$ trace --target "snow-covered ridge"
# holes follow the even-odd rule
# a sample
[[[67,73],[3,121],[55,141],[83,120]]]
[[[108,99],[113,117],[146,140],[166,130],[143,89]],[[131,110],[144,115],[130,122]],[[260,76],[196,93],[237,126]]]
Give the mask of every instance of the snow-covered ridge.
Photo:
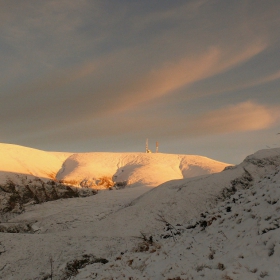
[[[219,172],[223,170],[228,164],[216,161],[202,156],[166,154],[159,153],[155,154],[137,153],[85,153],[83,154],[74,154],[66,159],[61,170],[57,173],[57,179],[71,182],[76,180],[80,182],[84,180],[92,184],[96,187],[95,181],[104,176],[112,177],[115,182],[126,182],[129,186],[143,185],[151,187],[155,187],[164,182],[175,179],[179,179],[193,177],[201,175]]]
[[[187,177],[221,171],[227,164],[219,162],[200,156],[191,156],[160,154],[130,153],[87,153],[77,154],[53,152],[47,152],[15,145],[7,144],[0,144],[0,219],[5,220],[8,213],[18,214],[23,212],[26,205],[40,203],[57,199],[92,195],[96,193],[93,189],[99,189],[108,188],[106,181],[113,185],[112,178],[117,184],[134,185],[140,185],[148,187],[155,187],[161,183],[173,179]]]
[[[172,179],[180,179],[218,172],[224,169],[228,164],[216,161],[202,156],[166,154],[126,153],[79,153],[73,154],[69,153],[47,152],[20,146],[8,144],[0,144],[0,183],[4,183],[8,177],[12,179],[16,173],[30,177],[35,176],[44,179],[52,179],[61,180],[78,186],[81,184],[88,187],[99,188],[103,188],[97,184],[101,177],[107,177],[112,178],[116,182],[125,182],[131,185],[143,185],[153,187]]]
[[[5,183],[7,177],[13,179],[15,174],[20,175],[28,176],[30,178],[38,177],[44,179],[54,179],[58,171],[61,167],[66,158],[72,154],[70,153],[57,153],[47,152],[39,150],[16,145],[0,143],[0,183]]]
[[[113,274],[115,280],[124,278],[157,280],[164,279],[182,280],[189,279],[207,279],[211,280],[224,279],[228,280],[243,279],[254,280],[269,279],[274,280],[279,279],[280,241],[280,149],[260,151],[246,158],[243,163],[233,169],[229,170],[218,175],[212,175],[203,180],[211,182],[211,177],[220,176],[228,176],[240,169],[242,175],[230,180],[230,184],[226,185],[216,197],[216,205],[209,206],[185,222],[182,215],[176,215],[175,209],[169,207],[166,212],[171,211],[171,215],[167,218],[166,213],[161,213],[159,217],[162,222],[162,230],[151,234],[149,231],[142,235],[142,239],[133,249],[108,260],[108,264],[102,266],[90,265],[80,271],[73,279],[90,279],[89,275],[94,272],[97,279],[109,280]],[[187,183],[181,184],[177,180],[177,187],[173,184],[173,189],[181,189],[187,187]],[[160,192],[162,187],[159,187],[152,192]]]
[[[280,148],[268,151],[261,151],[245,159],[243,163],[220,173],[167,182],[158,187],[145,192],[139,187],[101,192],[97,196],[60,201],[54,201],[39,205],[30,206],[24,213],[8,221],[10,225],[16,224],[26,234],[0,233],[0,267],[2,279],[77,279],[148,279],[152,280],[221,279],[278,279],[279,271],[280,234],[279,230],[280,188]]]

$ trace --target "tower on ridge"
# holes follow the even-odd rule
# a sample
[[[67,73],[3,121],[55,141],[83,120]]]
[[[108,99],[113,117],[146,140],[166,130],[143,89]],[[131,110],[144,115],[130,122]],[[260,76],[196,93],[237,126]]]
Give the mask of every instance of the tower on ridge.
[[[151,153],[151,150],[148,149],[148,137],[146,140],[146,153]]]

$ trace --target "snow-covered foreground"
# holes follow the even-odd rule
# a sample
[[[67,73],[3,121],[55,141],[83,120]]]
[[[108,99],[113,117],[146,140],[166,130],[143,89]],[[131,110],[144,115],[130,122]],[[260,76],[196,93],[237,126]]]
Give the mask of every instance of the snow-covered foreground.
[[[155,234],[146,233],[142,235],[142,240],[131,249],[109,259],[106,265],[92,264],[81,270],[74,279],[171,279],[175,280],[186,279],[264,279],[279,279],[280,267],[280,149],[266,151],[247,158],[236,170],[241,168],[245,171],[242,176],[235,179],[222,192],[215,207],[209,207],[185,223],[178,223],[182,221],[171,209],[173,218],[172,222],[163,215],[159,214],[159,220],[162,220],[165,230],[160,230]],[[177,191],[184,187],[189,187],[186,185],[176,187]]]
[[[142,186],[109,191],[100,191],[96,196],[54,201],[38,205],[29,205],[24,213],[0,225],[3,231],[13,231],[13,227],[21,229],[19,233],[0,233],[0,279],[157,279],[264,279],[279,279],[280,256],[280,149],[263,150],[247,158],[237,167],[231,167],[220,173],[167,182],[157,188],[150,189]]]

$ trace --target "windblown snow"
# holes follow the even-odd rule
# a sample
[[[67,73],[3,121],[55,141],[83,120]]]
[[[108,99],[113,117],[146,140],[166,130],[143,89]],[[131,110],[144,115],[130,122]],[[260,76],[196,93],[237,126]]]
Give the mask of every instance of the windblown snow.
[[[0,279],[57,279],[96,279],[100,280],[123,279],[177,280],[198,279],[279,279],[280,257],[280,149],[269,149],[260,151],[248,157],[239,165],[227,167],[223,172],[211,174],[211,160],[196,156],[154,154],[150,155],[95,153],[64,155],[58,156],[54,153],[49,153],[62,161],[56,178],[67,180],[94,179],[102,175],[116,176],[121,181],[127,180],[133,187],[103,191],[94,196],[52,201],[41,204],[27,206],[23,213],[0,224]],[[160,170],[153,178],[151,167]],[[161,180],[165,182],[156,188],[150,188]],[[206,163],[201,174],[199,168],[202,163]]]

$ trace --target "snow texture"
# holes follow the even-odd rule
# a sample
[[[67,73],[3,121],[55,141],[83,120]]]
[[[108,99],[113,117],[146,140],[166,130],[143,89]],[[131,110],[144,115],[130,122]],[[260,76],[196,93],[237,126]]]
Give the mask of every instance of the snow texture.
[[[129,153],[83,153],[73,154],[69,153],[47,152],[29,148],[8,144],[0,144],[0,183],[5,183],[7,179],[16,180],[18,175],[27,176],[28,179],[34,179],[34,177],[38,177],[43,180],[47,180],[51,179],[62,180],[66,183],[77,186],[91,187],[97,189],[104,189],[104,185],[100,185],[100,180],[104,177],[112,178],[117,183],[124,183],[131,186],[144,186],[155,187],[168,180],[185,178],[222,171],[228,164],[216,161],[202,156],[188,155],[163,154]]]
[[[247,157],[240,165],[228,167],[222,172],[166,182],[156,188],[140,184],[130,188],[108,191],[101,191],[95,196],[52,201],[41,204],[27,206],[25,212],[0,224],[4,228],[11,227],[10,232],[0,232],[0,279],[109,279],[161,279],[166,280],[207,279],[279,279],[280,257],[280,149],[268,149]],[[73,174],[77,169],[67,164],[63,174]],[[88,170],[88,159],[83,166],[80,158],[78,168]],[[19,231],[12,233],[12,226]],[[79,158],[76,154],[68,158]],[[86,153],[85,157],[92,156]]]

